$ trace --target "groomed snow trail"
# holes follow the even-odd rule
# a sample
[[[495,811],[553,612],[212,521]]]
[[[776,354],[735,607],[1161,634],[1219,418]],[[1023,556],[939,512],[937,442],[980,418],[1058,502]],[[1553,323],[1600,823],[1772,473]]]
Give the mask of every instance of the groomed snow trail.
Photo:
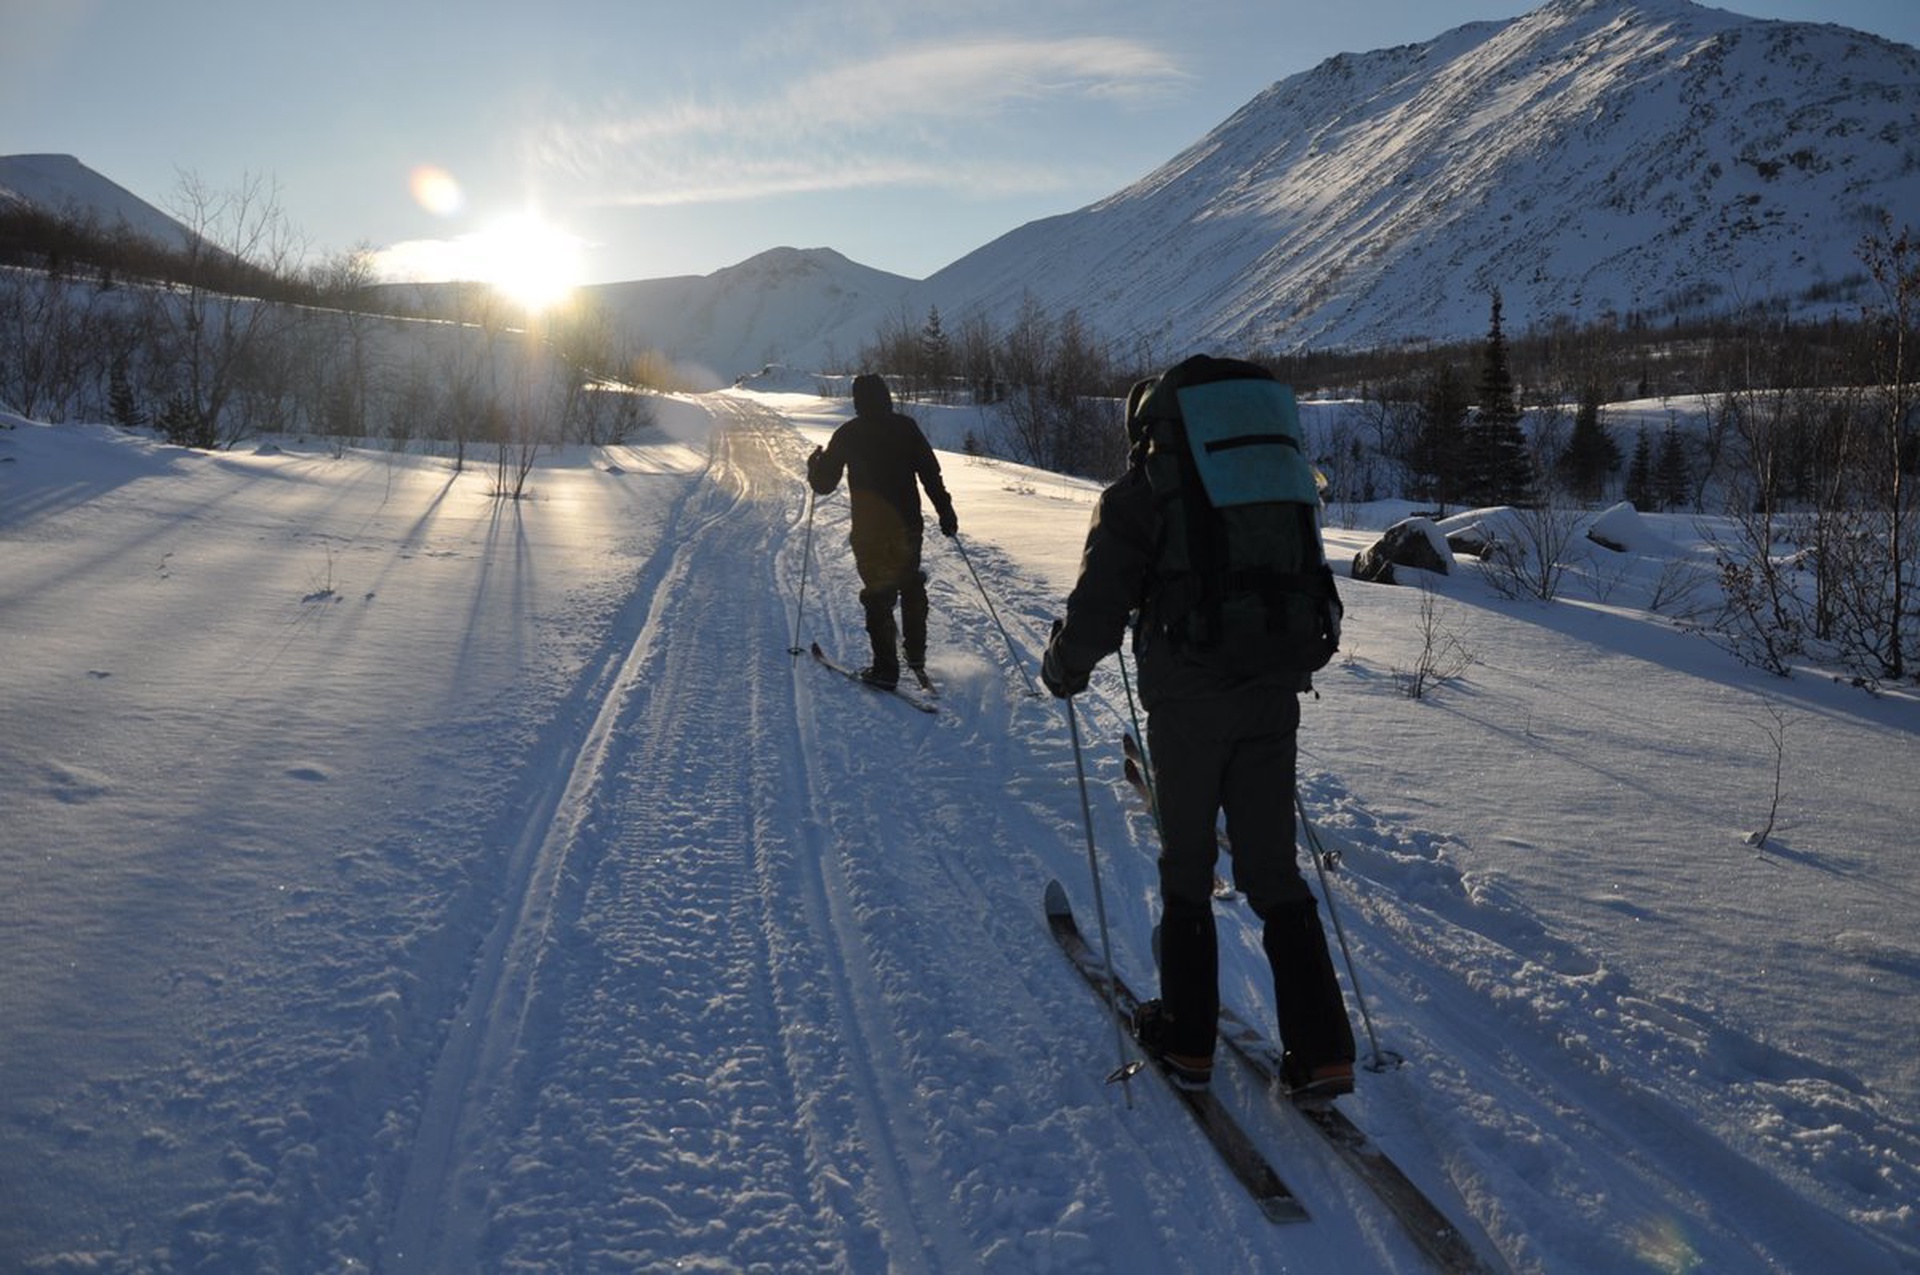
[[[383,1270],[1416,1271],[1427,1267],[1367,1191],[1227,1065],[1218,1087],[1313,1214],[1307,1226],[1268,1226],[1157,1080],[1111,1088],[1112,1024],[1048,937],[1039,899],[1051,877],[1094,915],[1075,766],[1061,707],[1028,692],[1043,636],[1071,581],[1094,485],[948,452],[967,548],[1011,633],[1004,637],[953,544],[928,538],[938,717],[845,683],[789,649],[815,639],[852,664],[865,654],[842,493],[807,506],[801,458],[840,413],[811,396],[663,398],[661,427],[626,447],[555,455],[526,504],[427,457],[189,454],[98,427],[1,430],[0,608],[9,627],[0,843],[10,942],[0,1049],[0,1266],[8,1270]],[[1745,800],[1738,734],[1749,679],[1687,645],[1489,602],[1468,580],[1450,598],[1509,659],[1416,706],[1383,681],[1418,638],[1412,591],[1343,587],[1354,644],[1305,710],[1302,796],[1345,860],[1331,881],[1383,1041],[1410,1065],[1364,1079],[1346,1106],[1489,1256],[1528,1271],[1916,1269],[1920,1134],[1899,1066],[1917,967],[1904,930],[1912,705],[1794,683],[1821,778],[1782,845],[1757,856],[1710,814]],[[1076,701],[1117,968],[1150,988],[1155,835],[1118,766],[1127,697],[1111,660]],[[1270,978],[1245,904],[1221,904],[1223,992],[1252,1019],[1271,1020]],[[1646,749],[1632,728],[1677,702],[1692,746]],[[1831,1016],[1798,1010],[1818,989],[1838,999]],[[1595,667],[1589,632],[1620,648]]]
[[[1418,1269],[1363,1210],[1285,1248],[1163,1093],[1135,1083],[1136,1112],[1100,1082],[1112,1048],[1101,1010],[1050,946],[1037,906],[1044,879],[1074,865],[1072,769],[1057,708],[987,652],[1006,649],[950,550],[928,544],[937,616],[933,660],[949,709],[933,719],[829,676],[790,653],[805,519],[802,440],[785,420],[747,401],[719,397],[710,471],[683,498],[626,615],[630,645],[575,697],[600,703],[527,812],[499,920],[437,1069],[382,1260],[389,1271],[500,1269],[1095,1269],[1123,1250],[1170,1269],[1286,1267],[1279,1253],[1367,1252],[1379,1269]],[[865,644],[844,544],[844,500],[818,504],[804,629],[855,660]],[[1195,1210],[1216,1221],[1203,1242],[1194,1241]]]

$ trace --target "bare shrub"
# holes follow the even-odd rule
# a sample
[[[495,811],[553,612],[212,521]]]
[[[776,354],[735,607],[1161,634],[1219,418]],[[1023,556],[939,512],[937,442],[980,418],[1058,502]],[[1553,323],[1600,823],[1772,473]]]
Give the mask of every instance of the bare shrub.
[[[1393,669],[1394,679],[1408,699],[1424,699],[1430,690],[1458,677],[1475,662],[1461,635],[1442,614],[1433,589],[1422,581],[1420,585],[1419,630],[1421,648],[1412,669]]]

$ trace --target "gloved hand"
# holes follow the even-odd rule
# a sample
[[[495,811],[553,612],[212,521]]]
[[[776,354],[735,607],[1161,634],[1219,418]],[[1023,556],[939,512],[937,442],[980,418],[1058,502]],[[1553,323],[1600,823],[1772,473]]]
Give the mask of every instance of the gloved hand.
[[[950,509],[939,515],[939,528],[944,536],[951,538],[955,536],[958,528],[957,515]]]
[[[1063,628],[1063,622],[1056,619],[1053,624],[1047,649],[1043,657],[1041,668],[1041,681],[1056,698],[1068,698],[1086,689],[1090,679],[1090,671],[1076,673],[1068,669],[1061,648],[1060,636]]]

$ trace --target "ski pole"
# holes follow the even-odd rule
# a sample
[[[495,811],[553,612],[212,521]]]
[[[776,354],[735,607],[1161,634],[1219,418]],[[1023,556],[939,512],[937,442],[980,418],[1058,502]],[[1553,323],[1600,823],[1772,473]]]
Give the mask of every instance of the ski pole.
[[[813,529],[816,494],[809,485],[806,522],[805,547],[803,551],[803,562],[793,632],[792,644],[789,649],[789,654],[797,657],[802,651],[799,641],[801,618],[804,606],[807,577],[811,559],[811,544]]]
[[[1087,849],[1105,970],[1106,984],[1114,1030],[1117,1064],[1115,1069],[1107,1078],[1108,1083],[1118,1082],[1122,1085],[1128,1110],[1133,1108],[1129,1079],[1142,1068],[1138,1060],[1129,1061],[1119,1020],[1120,1011],[1115,989],[1117,985],[1114,972],[1109,929],[1099,868],[1077,716],[1071,697],[1066,697],[1065,704],[1072,742]]]
[[[1325,863],[1326,856],[1317,831],[1306,813],[1296,781],[1294,792],[1294,803],[1309,850],[1319,876],[1328,911],[1347,965],[1354,995],[1372,1051],[1368,1069],[1377,1073],[1404,1065],[1404,1058],[1396,1052],[1381,1047],[1363,995],[1352,951],[1333,899],[1333,894]]]
[[[986,588],[966,551],[964,544],[956,533],[951,539],[958,550],[971,575],[992,619],[1007,645],[1015,665],[1020,670],[1027,683],[1029,697],[1039,697],[1042,693],[1033,683],[1032,675],[1027,669],[1005,626],[1001,621]]]

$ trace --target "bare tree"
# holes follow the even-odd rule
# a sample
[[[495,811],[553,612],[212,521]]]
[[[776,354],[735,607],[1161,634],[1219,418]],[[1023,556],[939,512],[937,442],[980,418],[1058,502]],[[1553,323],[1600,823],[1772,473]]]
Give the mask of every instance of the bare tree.
[[[958,372],[964,379],[975,403],[991,403],[999,397],[999,385],[996,373],[996,343],[990,320],[976,310],[963,318],[959,332]]]
[[[57,420],[73,411],[92,368],[100,366],[102,333],[94,311],[94,289],[59,274],[0,268],[0,401],[17,413],[31,418]]]
[[[1861,254],[1881,294],[1867,316],[1875,337],[1877,384],[1872,416],[1869,477],[1884,524],[1885,562],[1881,621],[1866,642],[1888,678],[1901,678],[1907,673],[1907,614],[1913,585],[1907,577],[1920,551],[1916,542],[1917,505],[1915,472],[1920,470],[1920,430],[1914,422],[1916,393],[1914,360],[1920,349],[1920,238],[1910,226],[1895,234],[1889,219],[1881,234],[1866,239]]]
[[[1540,601],[1551,601],[1556,597],[1568,566],[1569,548],[1578,541],[1579,512],[1549,498],[1532,507],[1503,509],[1496,522],[1498,531],[1485,559],[1485,576],[1497,591],[1509,598],[1530,597]]]
[[[277,184],[249,174],[232,190],[217,193],[193,174],[181,173],[172,212],[189,232],[178,288],[154,293],[153,325],[163,342],[172,374],[171,392],[188,418],[189,436],[181,441],[207,447],[239,436],[224,418],[244,376],[272,366],[262,355],[279,326],[290,322],[294,312],[259,298],[261,280],[289,274],[300,248],[279,206]]]
[[[1109,393],[1116,374],[1105,345],[1094,337],[1073,310],[1055,321],[1029,293],[1012,327],[1001,339],[995,361],[1008,386],[999,410],[1007,428],[1001,444],[1012,460],[1058,471],[1108,477],[1123,468],[1127,449],[1119,402]]]

